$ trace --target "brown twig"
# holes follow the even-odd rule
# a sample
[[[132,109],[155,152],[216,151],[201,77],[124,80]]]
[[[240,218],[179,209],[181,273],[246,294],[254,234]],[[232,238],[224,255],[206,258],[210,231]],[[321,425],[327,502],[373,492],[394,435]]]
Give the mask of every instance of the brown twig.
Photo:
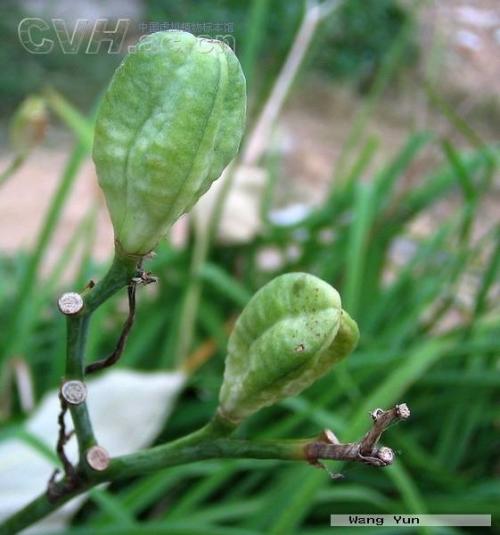
[[[0,524],[0,534],[16,533],[52,512],[74,497],[102,483],[123,480],[172,467],[208,459],[269,459],[299,462],[308,461],[318,466],[321,459],[363,462],[373,466],[386,466],[392,462],[394,454],[389,448],[378,447],[377,443],[383,431],[394,422],[408,418],[410,414],[406,405],[401,404],[388,411],[376,410],[372,415],[374,422],[373,428],[357,443],[341,444],[334,434],[327,430],[314,439],[284,440],[268,440],[258,441],[235,439],[225,434],[221,435],[221,421],[217,424],[215,419],[204,427],[175,441],[127,455],[108,459],[106,452],[94,445],[85,455],[89,470],[77,474],[78,479],[71,481],[65,479],[59,482],[52,482],[55,499],[45,493],[39,496],[24,508]]]
[[[123,352],[125,345],[127,339],[134,322],[135,316],[136,301],[135,297],[136,289],[136,283],[131,283],[128,287],[128,296],[129,312],[116,346],[112,353],[105,358],[92,363],[85,367],[85,372],[87,375],[111,366],[119,360]]]
[[[66,480],[68,483],[68,489],[76,484],[78,480],[77,473],[75,468],[68,458],[65,452],[65,446],[73,434],[73,431],[67,433],[65,423],[65,415],[68,409],[68,404],[63,397],[61,392],[59,392],[59,397],[61,408],[58,417],[59,432],[56,450],[58,456],[62,464]],[[57,467],[50,477],[47,488],[47,494],[50,499],[54,500],[58,498],[60,494],[59,490],[56,491],[56,477],[60,471]]]
[[[371,415],[374,422],[372,429],[358,442],[341,444],[331,430],[326,430],[312,442],[307,443],[305,447],[306,456],[310,463],[317,466],[323,467],[318,459],[329,460],[354,461],[378,467],[383,467],[392,464],[394,457],[394,453],[392,449],[378,445],[378,441],[385,430],[392,424],[398,421],[405,420],[410,416],[410,412],[406,404],[400,404],[387,411],[376,409]]]
[[[136,307],[136,289],[139,284],[146,285],[156,282],[156,278],[154,277],[148,272],[141,271],[138,275],[131,280],[128,286],[128,305],[129,311],[128,316],[124,324],[117,344],[113,352],[105,358],[92,363],[85,367],[85,374],[90,374],[111,366],[117,362],[121,357],[124,350],[127,339],[134,323]]]
[[[380,409],[373,411],[371,415],[374,423],[371,429],[362,440],[360,446],[360,453],[363,455],[369,455],[377,445],[378,441],[385,430],[392,424],[401,420],[405,420],[409,418],[410,412],[406,404],[400,404],[387,411]]]
[[[74,431],[67,433],[66,431],[65,422],[64,418],[68,408],[68,404],[64,399],[61,393],[59,393],[59,397],[61,408],[58,418],[59,430],[58,440],[56,448],[56,451],[63,465],[64,471],[67,476],[73,475],[74,471],[74,467],[73,466],[65,454],[64,447],[71,437]]]

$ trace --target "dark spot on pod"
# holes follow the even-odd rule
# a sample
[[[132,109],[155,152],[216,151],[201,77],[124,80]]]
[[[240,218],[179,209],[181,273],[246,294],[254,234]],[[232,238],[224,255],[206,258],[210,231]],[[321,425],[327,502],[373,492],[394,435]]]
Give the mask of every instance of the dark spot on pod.
[[[302,277],[294,282],[292,289],[293,293],[297,294],[298,293],[303,289],[305,285],[305,282]]]

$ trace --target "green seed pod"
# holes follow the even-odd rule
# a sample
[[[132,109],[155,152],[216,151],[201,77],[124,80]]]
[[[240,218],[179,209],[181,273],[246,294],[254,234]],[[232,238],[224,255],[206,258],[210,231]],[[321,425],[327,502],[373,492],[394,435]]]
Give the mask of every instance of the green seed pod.
[[[227,45],[219,41],[201,39],[183,31],[167,31],[151,34],[141,41],[119,66],[101,103],[96,120],[93,154],[99,181],[105,195],[118,244],[125,253],[142,255],[151,251],[173,223],[194,205],[237,153],[244,129],[246,106],[245,80],[238,59]]]
[[[339,294],[333,287],[315,276],[303,273],[290,273],[275,278],[256,293],[242,312],[229,339],[224,378],[220,393],[219,415],[235,424],[263,407],[273,404],[285,397],[296,395],[309,386],[329,370],[331,366],[352,352],[358,342],[359,332],[356,324],[342,308]]]
[[[37,145],[43,141],[45,134],[48,121],[48,115],[47,108],[44,98],[37,96],[29,96],[24,100],[16,111],[9,125],[9,133],[11,145],[18,154],[26,154]]]

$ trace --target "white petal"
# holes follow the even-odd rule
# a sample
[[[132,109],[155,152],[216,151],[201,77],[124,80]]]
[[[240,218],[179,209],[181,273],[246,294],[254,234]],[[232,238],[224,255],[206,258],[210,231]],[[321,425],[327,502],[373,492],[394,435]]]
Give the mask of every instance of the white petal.
[[[147,446],[158,434],[174,405],[177,396],[185,384],[186,375],[180,372],[162,373],[142,373],[121,369],[112,371],[88,382],[88,404],[98,442],[113,456],[126,454]],[[13,438],[0,442],[0,521],[28,503],[32,499],[45,489],[54,466],[44,455],[19,439]],[[57,417],[59,410],[58,393],[54,391],[47,394],[25,425],[26,430],[36,436],[54,450],[58,435]],[[62,529],[85,498],[80,496],[24,533],[35,533],[50,530]],[[74,460],[76,455],[76,440],[72,439],[66,450]],[[67,428],[71,429],[71,419],[67,416]]]

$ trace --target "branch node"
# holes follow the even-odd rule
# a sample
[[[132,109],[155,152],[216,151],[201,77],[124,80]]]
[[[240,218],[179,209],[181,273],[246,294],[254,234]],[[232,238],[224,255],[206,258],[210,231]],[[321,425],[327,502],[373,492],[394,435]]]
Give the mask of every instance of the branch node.
[[[383,433],[392,423],[409,418],[410,411],[406,404],[400,404],[387,411],[380,409],[376,409],[371,412],[373,426],[360,441],[352,443],[341,443],[332,431],[326,429],[315,439],[305,445],[305,457],[309,463],[326,469],[319,460],[324,459],[361,462],[376,467],[384,467],[393,463],[396,453],[390,448],[377,446],[379,439]]]
[[[158,279],[157,277],[153,276],[151,272],[146,272],[142,270],[141,270],[131,279],[131,283],[132,283],[136,285],[147,285],[152,283],[156,283]]]
[[[316,440],[319,442],[321,442],[329,444],[340,444],[340,442],[333,431],[329,429],[324,429],[318,436]]]
[[[376,409],[370,413],[370,416],[375,423],[384,412],[384,410],[380,408],[378,408]]]
[[[395,456],[393,451],[391,448],[385,447],[381,447],[378,451],[378,458],[387,465],[392,464],[393,461]]]
[[[82,381],[76,380],[71,380],[63,383],[61,390],[61,394],[66,402],[72,405],[79,405],[85,401],[87,396],[87,390],[86,386]]]
[[[102,446],[95,445],[88,450],[86,454],[86,459],[89,466],[94,470],[98,471],[102,471],[106,470],[109,465],[110,457],[107,451]]]
[[[331,444],[340,444],[340,442],[339,440],[333,431],[329,429],[325,429],[323,432],[327,442]]]
[[[72,316],[78,314],[82,310],[84,306],[84,302],[82,297],[79,293],[73,292],[69,292],[62,294],[58,300],[58,307],[61,313],[68,316]]]
[[[399,419],[404,420],[405,420],[409,418],[411,414],[409,409],[406,403],[401,403],[403,404],[396,405],[396,407],[395,408]]]

